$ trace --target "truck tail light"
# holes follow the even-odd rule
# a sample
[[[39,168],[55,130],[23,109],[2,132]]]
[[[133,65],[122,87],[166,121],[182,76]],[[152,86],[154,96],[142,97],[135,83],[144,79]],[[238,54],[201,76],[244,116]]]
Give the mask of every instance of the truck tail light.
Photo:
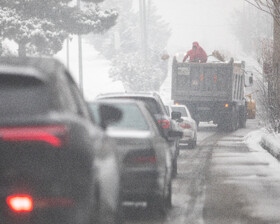
[[[159,120],[158,122],[161,126],[161,127],[165,129],[165,128],[169,128],[170,124],[171,123],[167,120]]]
[[[15,195],[7,197],[6,201],[8,205],[13,211],[18,212],[31,212],[33,209],[33,200],[31,196],[27,195]]]
[[[62,125],[52,125],[50,126],[30,126],[10,127],[6,127],[0,128],[0,140],[8,142],[44,142],[54,147],[60,147],[65,143],[67,139],[68,133],[66,126]]]

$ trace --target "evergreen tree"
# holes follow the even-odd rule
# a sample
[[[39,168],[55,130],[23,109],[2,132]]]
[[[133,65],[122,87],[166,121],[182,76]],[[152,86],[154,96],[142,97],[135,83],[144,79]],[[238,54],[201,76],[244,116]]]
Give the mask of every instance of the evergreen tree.
[[[32,54],[36,53],[46,55],[51,55],[56,53],[62,49],[63,40],[70,34],[86,34],[92,32],[96,33],[105,31],[114,25],[117,17],[116,11],[110,10],[103,11],[95,4],[104,1],[102,0],[83,0],[81,10],[76,6],[71,6],[72,0],[19,0],[15,1],[5,0],[0,0],[0,37],[4,39],[7,38],[16,42],[19,46],[19,55],[23,56],[26,55],[26,50]]]
[[[145,61],[141,52],[142,52],[140,40],[141,35],[140,30],[140,21],[139,13],[134,10],[131,0],[108,0],[102,5],[106,7],[109,5],[116,8],[119,13],[118,24],[105,34],[95,35],[93,38],[94,47],[103,54],[107,59],[112,61],[112,67],[110,71],[110,75],[113,79],[122,81],[127,90],[153,90],[158,91],[160,87],[167,75],[167,61],[163,61],[161,58],[163,52],[167,45],[168,40],[170,36],[170,31],[167,24],[156,13],[156,9],[153,4],[149,5],[147,21],[148,33],[147,48],[147,60]]]

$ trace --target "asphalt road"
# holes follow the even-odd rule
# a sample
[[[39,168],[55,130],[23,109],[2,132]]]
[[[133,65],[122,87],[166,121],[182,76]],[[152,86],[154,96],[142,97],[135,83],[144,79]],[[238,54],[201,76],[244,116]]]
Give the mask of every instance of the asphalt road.
[[[240,129],[233,133],[217,132],[216,126],[205,124],[199,128],[199,139],[197,149],[181,149],[178,161],[178,176],[173,180],[172,195],[172,208],[165,218],[146,210],[145,207],[137,208],[130,207],[126,208],[126,224],[202,224],[249,224],[280,223],[280,167],[275,166],[275,160],[264,150],[257,150],[247,147],[244,141],[244,137],[250,132],[258,128],[256,121],[249,121],[246,129]],[[270,162],[273,161],[274,165]]]

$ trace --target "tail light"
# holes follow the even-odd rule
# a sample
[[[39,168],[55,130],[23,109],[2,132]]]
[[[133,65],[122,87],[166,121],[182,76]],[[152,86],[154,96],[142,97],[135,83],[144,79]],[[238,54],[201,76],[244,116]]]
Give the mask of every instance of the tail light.
[[[0,128],[0,138],[2,141],[13,142],[23,142],[27,141],[34,142],[44,142],[49,144],[52,146],[56,147],[60,147],[66,142],[67,138],[67,130],[66,126],[62,125],[54,125],[52,126],[38,126],[16,127],[8,127]]]
[[[158,122],[162,127],[162,128],[166,129],[164,128],[169,128],[170,124],[171,123],[167,120],[159,120]]]
[[[181,122],[180,127],[186,129],[191,129],[192,128],[190,124],[182,123]]]
[[[13,211],[18,212],[31,212],[33,209],[33,200],[31,196],[27,195],[12,195],[14,196],[9,196],[6,201],[8,205]]]
[[[152,151],[148,151],[132,152],[127,155],[125,159],[125,163],[128,164],[152,164],[156,163],[156,157],[154,151],[150,150]]]

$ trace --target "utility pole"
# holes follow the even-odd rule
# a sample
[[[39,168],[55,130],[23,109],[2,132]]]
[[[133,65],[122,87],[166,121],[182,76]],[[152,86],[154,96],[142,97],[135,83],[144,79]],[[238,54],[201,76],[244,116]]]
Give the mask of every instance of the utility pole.
[[[67,37],[66,44],[66,54],[67,68],[69,71],[70,63],[70,54],[69,47],[70,47],[69,44],[70,46],[69,41],[69,37]]]
[[[79,71],[79,83],[80,89],[83,95],[83,68],[82,51],[82,39],[81,35],[78,35],[78,55]],[[80,0],[77,0],[77,6],[80,10],[81,7],[81,3]]]
[[[143,54],[143,57],[146,63],[147,60],[147,48],[148,46],[147,41],[148,37],[147,26],[147,7],[146,0],[139,0],[139,8],[140,22],[140,26],[141,46]]]

